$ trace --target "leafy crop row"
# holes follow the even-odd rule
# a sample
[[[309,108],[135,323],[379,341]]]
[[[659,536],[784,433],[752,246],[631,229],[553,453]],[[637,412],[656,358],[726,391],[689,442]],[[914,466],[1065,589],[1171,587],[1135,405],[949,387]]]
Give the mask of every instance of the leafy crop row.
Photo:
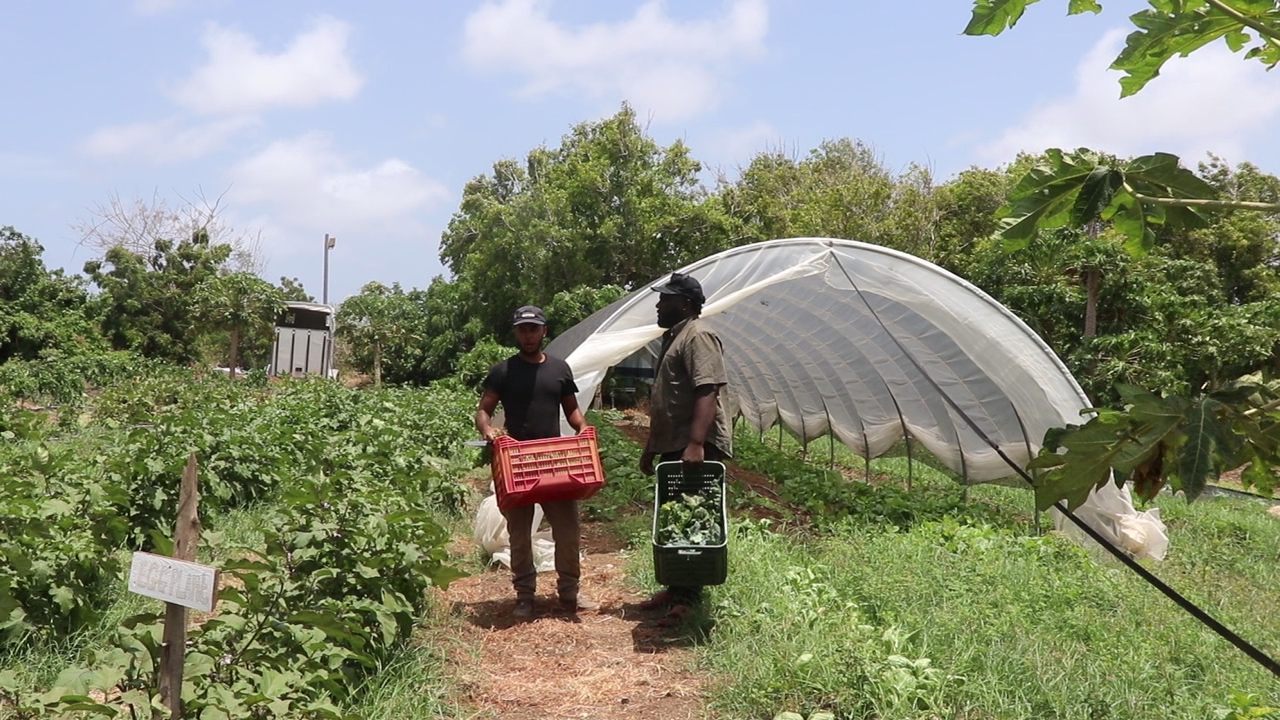
[[[36,413],[12,410],[0,419],[0,429],[10,441],[0,454],[0,647],[58,637],[98,619],[103,587],[123,581],[119,549],[168,550],[182,465],[191,451],[200,458],[202,509],[229,508],[272,496],[264,547],[229,550],[235,561],[222,567],[232,583],[222,589],[218,614],[192,632],[185,699],[205,717],[325,716],[359,687],[358,677],[375,669],[405,640],[422,611],[427,586],[447,584],[457,573],[444,564],[446,534],[434,518],[458,510],[464,491],[454,478],[471,458],[461,441],[469,435],[473,396],[459,385],[359,393],[324,381],[230,382],[224,378],[163,375],[106,388],[78,421],[85,427],[74,433]],[[84,669],[66,671],[50,692],[19,694],[12,678],[0,677],[0,697],[32,718],[57,707],[108,714],[153,703],[160,627],[158,615],[145,615],[121,626],[116,649],[88,658]]]

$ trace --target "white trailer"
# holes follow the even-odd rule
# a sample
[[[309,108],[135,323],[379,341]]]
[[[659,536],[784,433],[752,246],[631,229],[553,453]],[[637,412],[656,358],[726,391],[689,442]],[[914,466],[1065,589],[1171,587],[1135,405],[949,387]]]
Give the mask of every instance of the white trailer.
[[[329,378],[337,377],[334,355],[335,312],[333,306],[317,303],[290,301],[276,322],[270,376],[293,376],[318,375]]]

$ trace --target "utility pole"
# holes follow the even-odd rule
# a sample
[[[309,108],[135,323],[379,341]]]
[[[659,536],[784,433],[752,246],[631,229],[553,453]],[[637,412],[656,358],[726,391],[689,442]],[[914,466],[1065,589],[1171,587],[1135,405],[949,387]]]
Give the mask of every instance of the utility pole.
[[[330,237],[326,232],[325,236],[324,257],[323,279],[322,302],[327,305],[328,303],[328,288],[329,266],[329,252],[335,245],[336,241],[336,237]]]

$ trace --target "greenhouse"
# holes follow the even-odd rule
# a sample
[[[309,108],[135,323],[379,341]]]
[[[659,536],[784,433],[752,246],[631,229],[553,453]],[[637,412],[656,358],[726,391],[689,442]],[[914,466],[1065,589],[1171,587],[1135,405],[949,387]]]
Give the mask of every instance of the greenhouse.
[[[924,260],[880,246],[839,239],[793,238],[737,247],[672,270],[690,274],[702,283],[707,299],[702,315],[722,339],[730,381],[727,407],[760,432],[779,425],[804,443],[828,435],[869,460],[887,452],[903,439],[930,452],[967,483],[1026,484],[1017,471],[1036,455],[1046,429],[1084,422],[1079,412],[1092,404],[1054,352],[1014,314],[972,284]],[[652,286],[667,280],[664,276],[611,304],[557,337],[547,351],[568,360],[579,385],[579,401],[585,408],[610,368],[634,358],[656,357],[663,331],[656,324]],[[1138,557],[1162,558],[1168,541],[1157,511],[1137,511],[1127,490],[1110,484],[1092,494],[1076,515],[1121,548]]]

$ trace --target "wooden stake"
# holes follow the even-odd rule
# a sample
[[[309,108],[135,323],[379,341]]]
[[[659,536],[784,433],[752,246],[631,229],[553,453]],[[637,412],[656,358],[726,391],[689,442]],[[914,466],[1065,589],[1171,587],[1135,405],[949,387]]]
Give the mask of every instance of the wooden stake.
[[[161,700],[170,710],[172,720],[179,720],[182,716],[182,692],[186,629],[186,606],[167,602],[160,659],[159,678]],[[192,453],[189,457],[183,472],[179,500],[178,516],[175,528],[173,558],[190,562],[195,561],[201,526],[198,513],[198,471],[196,455]]]

